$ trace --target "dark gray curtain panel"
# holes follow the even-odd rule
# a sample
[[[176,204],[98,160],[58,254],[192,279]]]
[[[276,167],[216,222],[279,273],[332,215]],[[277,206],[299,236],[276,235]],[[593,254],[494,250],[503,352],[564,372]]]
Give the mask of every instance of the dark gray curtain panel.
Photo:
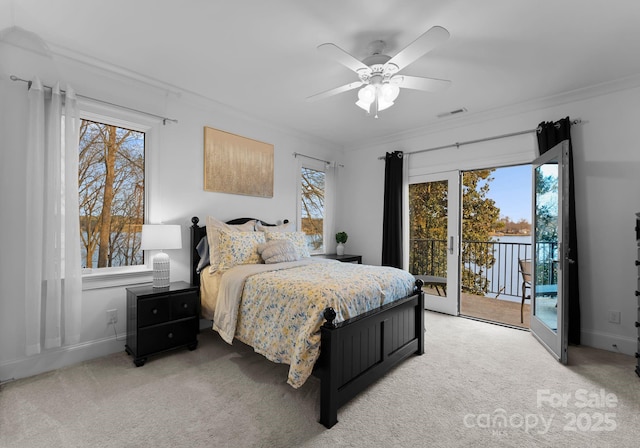
[[[402,206],[403,200],[402,196],[403,186],[403,153],[399,151],[386,153],[385,162],[385,179],[384,202],[383,227],[382,256],[382,265],[394,267],[401,269],[403,260],[402,237]]]

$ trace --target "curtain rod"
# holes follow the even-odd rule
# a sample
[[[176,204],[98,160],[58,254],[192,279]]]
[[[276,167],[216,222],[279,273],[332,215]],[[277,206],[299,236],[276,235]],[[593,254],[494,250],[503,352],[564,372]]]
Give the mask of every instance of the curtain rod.
[[[86,96],[76,93],[76,96],[82,98],[87,99],[108,105],[142,114],[160,119],[161,119],[165,126],[167,121],[175,123],[178,123],[178,120],[143,111],[125,106],[120,105],[92,97]],[[31,88],[32,81],[23,79],[18,77],[12,74],[9,78],[13,81],[19,81],[24,82],[28,84],[28,88]],[[47,89],[52,89],[52,87],[47,85],[42,86]],[[60,90],[61,94],[66,94],[66,90]]]
[[[303,157],[321,162],[325,163],[327,165],[331,165],[335,164],[335,165],[340,167],[344,167],[345,166],[341,164],[337,164],[334,162],[328,161],[314,157],[310,156],[300,153],[294,152],[293,154],[294,158],[297,158],[298,156]]]
[[[536,127],[538,128],[499,135],[495,136],[489,137],[450,144],[415,151],[411,152],[406,152],[403,154],[415,154],[454,147],[458,148],[461,146],[471,144],[484,142],[489,141],[521,135],[537,132],[541,127]],[[581,119],[578,119],[571,121],[571,125],[579,124],[583,121]],[[377,160],[385,160],[386,156],[380,156]]]

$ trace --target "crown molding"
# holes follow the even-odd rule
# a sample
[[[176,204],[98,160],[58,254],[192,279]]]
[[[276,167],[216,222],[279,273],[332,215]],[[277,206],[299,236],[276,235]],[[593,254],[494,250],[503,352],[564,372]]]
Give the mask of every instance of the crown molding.
[[[554,95],[473,113],[468,113],[462,116],[447,117],[423,126],[406,131],[395,133],[382,137],[354,141],[344,147],[346,151],[356,151],[379,145],[393,145],[400,141],[414,139],[440,132],[493,120],[580,101],[616,92],[640,87],[640,73],[630,76]]]
[[[90,69],[99,70],[101,74],[106,74],[116,79],[128,79],[161,90],[164,94],[198,107],[213,108],[218,109],[230,116],[246,122],[254,123],[258,126],[265,128],[297,138],[313,142],[332,151],[341,152],[344,148],[331,141],[262,119],[235,107],[221,102],[202,94],[131,70],[55,44],[46,42],[52,55],[77,63]]]

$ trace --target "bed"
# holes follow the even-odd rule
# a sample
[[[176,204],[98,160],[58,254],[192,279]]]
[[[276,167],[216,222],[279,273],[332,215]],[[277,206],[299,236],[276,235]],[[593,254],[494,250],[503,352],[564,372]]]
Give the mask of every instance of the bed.
[[[212,327],[229,343],[236,339],[251,346],[272,361],[290,364],[288,383],[298,388],[310,373],[320,378],[320,423],[329,428],[336,424],[338,408],[374,382],[400,362],[414,354],[424,354],[424,323],[422,283],[403,271],[371,266],[344,264],[334,260],[321,260],[315,257],[300,256],[299,232],[286,232],[275,226],[253,218],[239,218],[220,225],[239,229],[238,233],[217,230],[209,225],[212,218],[207,218],[207,226],[200,226],[198,217],[193,217],[191,229],[191,284],[201,288],[202,316],[213,321]],[[287,251],[276,251],[274,257],[239,265],[232,263],[226,269],[222,269],[230,252],[225,252],[228,243],[232,244],[249,239],[253,242],[255,236],[262,257],[271,256],[270,248],[296,248],[297,257],[290,259]],[[220,266],[219,272],[209,271],[204,258],[209,256],[203,249],[207,241],[207,227],[219,237],[211,243],[221,245],[211,248],[211,265]],[[263,235],[252,235],[248,229],[253,226],[259,228],[270,240],[265,244]],[[243,243],[232,253],[233,258],[244,249]],[[272,339],[263,344],[267,335]],[[210,299],[213,290],[215,298]]]

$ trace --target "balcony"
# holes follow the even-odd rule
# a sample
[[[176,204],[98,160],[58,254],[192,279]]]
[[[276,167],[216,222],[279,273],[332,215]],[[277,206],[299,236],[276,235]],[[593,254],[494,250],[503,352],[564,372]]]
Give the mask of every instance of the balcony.
[[[530,242],[525,242],[529,237],[508,237],[498,238],[494,241],[463,241],[462,246],[460,279],[461,277],[460,310],[461,314],[528,328],[529,324],[529,300],[525,301],[524,322],[520,323],[520,308],[522,289],[522,277],[519,270],[518,259],[532,259],[532,246]],[[410,273],[447,277],[447,241],[434,239],[412,239],[410,243]],[[557,243],[538,243],[539,259],[549,261],[537,264],[537,285],[557,284],[557,278]],[[429,292],[438,295],[438,291],[425,289]]]

